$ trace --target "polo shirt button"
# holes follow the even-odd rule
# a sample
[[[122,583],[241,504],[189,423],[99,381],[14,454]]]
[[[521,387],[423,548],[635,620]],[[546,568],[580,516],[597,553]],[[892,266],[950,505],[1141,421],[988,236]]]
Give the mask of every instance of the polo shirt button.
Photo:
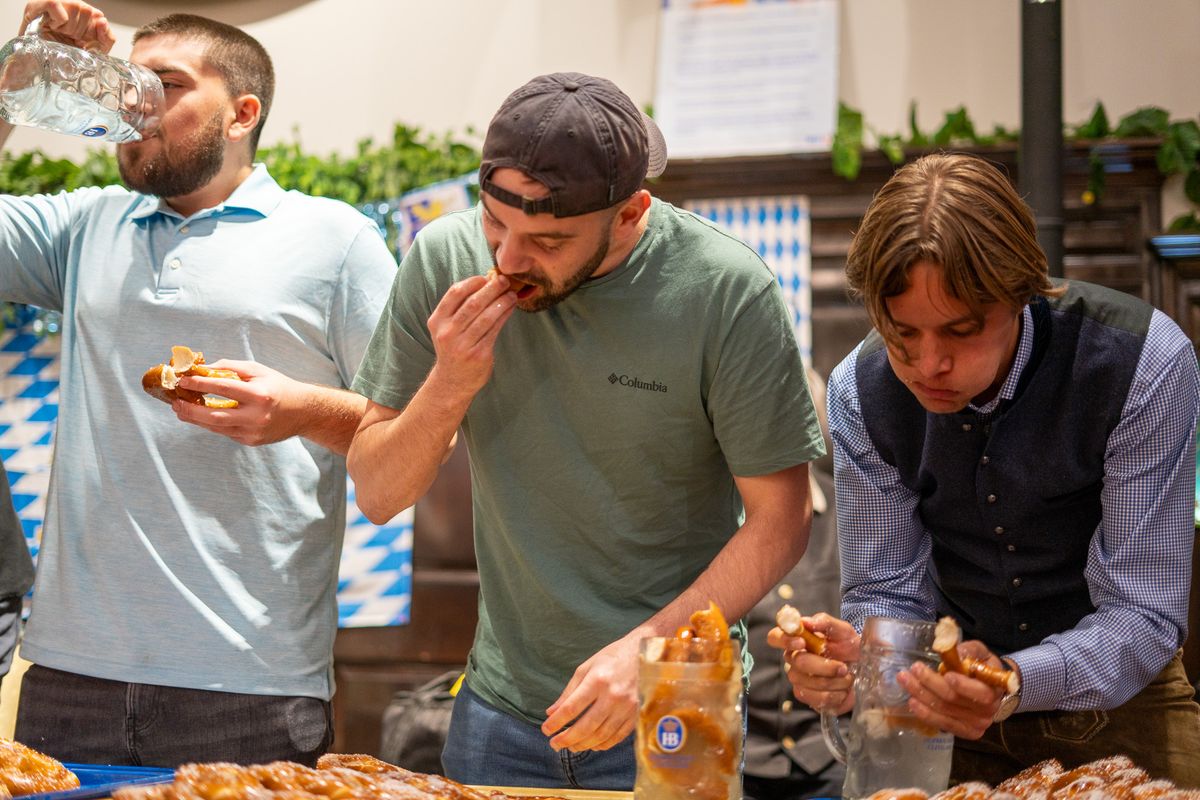
[[[964,423],[962,426],[962,430],[965,432],[970,432],[972,429],[972,425],[969,423]]]
[[[795,739],[789,736],[785,736],[781,739],[781,743],[784,748],[789,750],[795,747],[796,743]]]
[[[985,466],[989,464],[990,460],[988,456],[983,456],[980,460],[981,465]]]
[[[178,230],[182,234],[186,234],[188,233],[190,229],[188,225],[184,225]]]
[[[780,708],[782,712],[787,713],[793,710],[793,702],[790,700],[784,700],[781,704]]]
[[[1018,577],[1013,579],[1011,583],[1013,587],[1018,588],[1022,585],[1023,582],[1021,578]]]
[[[1018,625],[1018,629],[1023,632],[1027,631],[1029,627],[1027,623],[1021,623]]]
[[[779,597],[784,600],[790,600],[794,595],[794,588],[787,584],[780,584],[776,590]]]
[[[172,258],[169,263],[169,267],[172,269],[179,269],[181,266],[181,261],[177,258]]]
[[[1004,535],[1005,529],[1001,526],[996,526],[994,529],[994,533],[997,535]]]
[[[994,494],[989,494],[986,499],[989,504],[994,504],[997,500],[997,496]]]

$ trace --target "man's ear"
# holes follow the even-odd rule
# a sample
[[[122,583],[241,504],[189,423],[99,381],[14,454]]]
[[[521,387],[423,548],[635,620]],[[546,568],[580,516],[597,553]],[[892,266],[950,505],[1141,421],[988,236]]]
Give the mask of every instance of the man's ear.
[[[244,140],[256,129],[260,119],[263,104],[255,94],[245,94],[234,99],[233,104],[234,118],[227,131],[227,137],[230,141],[237,142]]]
[[[651,197],[649,192],[643,189],[636,192],[619,208],[614,222],[616,230],[627,229],[635,232],[638,224],[651,205]]]

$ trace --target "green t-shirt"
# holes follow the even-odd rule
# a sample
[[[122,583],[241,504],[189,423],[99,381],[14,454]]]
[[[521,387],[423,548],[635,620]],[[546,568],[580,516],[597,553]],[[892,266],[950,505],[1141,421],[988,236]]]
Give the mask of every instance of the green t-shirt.
[[[539,725],[579,664],[653,615],[693,582],[737,530],[744,510],[732,477],[769,474],[818,457],[825,451],[791,323],[775,278],[751,248],[695,215],[655,199],[646,231],[626,261],[547,311],[512,315],[497,339],[493,376],[473,400],[462,427],[470,457],[476,550],[480,579],[480,618],[467,672],[473,691],[500,708]],[[403,409],[421,385],[435,360],[426,320],[452,283],[487,271],[492,263],[477,208],[440,218],[421,232],[400,269],[391,295],[353,388],[381,405]]]

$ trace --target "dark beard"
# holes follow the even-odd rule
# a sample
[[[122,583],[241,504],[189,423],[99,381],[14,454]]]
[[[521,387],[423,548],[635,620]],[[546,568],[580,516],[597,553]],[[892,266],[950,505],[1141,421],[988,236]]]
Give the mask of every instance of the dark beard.
[[[218,114],[211,118],[208,123],[173,145],[164,145],[154,157],[136,166],[129,164],[122,147],[118,147],[118,167],[123,181],[133,191],[165,198],[179,197],[191,194],[206,185],[221,169],[224,163],[225,145],[222,116]]]
[[[530,313],[540,312],[560,303],[568,297],[593,275],[608,255],[610,244],[610,237],[606,234],[602,238],[596,250],[590,258],[567,278],[560,290],[554,291],[544,283],[538,280],[530,280],[522,276],[513,276],[521,280],[538,285],[542,290],[540,296],[533,300],[528,307],[518,306],[520,310]]]

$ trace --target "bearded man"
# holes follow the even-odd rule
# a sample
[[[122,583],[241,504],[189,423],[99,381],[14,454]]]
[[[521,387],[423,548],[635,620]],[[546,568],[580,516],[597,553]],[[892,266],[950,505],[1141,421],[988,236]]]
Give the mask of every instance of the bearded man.
[[[483,146],[479,207],[442,218],[423,230],[405,260],[354,387],[372,401],[352,444],[349,461],[361,509],[372,519],[383,519],[412,503],[429,485],[461,424],[472,466],[476,552],[480,574],[480,622],[442,756],[447,776],[469,783],[629,790],[634,780],[637,650],[642,637],[674,634],[692,612],[715,601],[732,620],[744,614],[796,563],[806,547],[811,516],[807,463],[825,451],[791,321],[775,278],[756,252],[703,219],[651,197],[641,183],[665,167],[665,147],[658,129],[617,86],[604,79],[575,72],[538,76],[509,95],[491,122]]]
[[[336,626],[336,575],[345,515],[345,453],[366,401],[346,390],[373,330],[396,266],[373,224],[346,205],[282,190],[253,158],[275,85],[270,58],[258,42],[236,28],[192,15],[169,15],[136,31],[131,59],[158,74],[166,92],[161,127],[142,141],[117,146],[121,174],[128,187],[89,188],[53,196],[0,197],[0,297],[63,312],[60,398],[56,445],[32,608],[21,651],[33,664],[22,682],[16,738],[67,762],[172,766],[187,761],[263,762],[286,759],[312,764],[331,742],[332,644]],[[175,402],[173,414],[137,386],[142,372],[181,342],[202,349],[243,380],[186,377],[183,387],[237,400],[232,410]],[[25,23],[46,14],[42,32],[69,43],[106,50],[114,43],[103,13],[83,3],[36,1],[25,8]]]

